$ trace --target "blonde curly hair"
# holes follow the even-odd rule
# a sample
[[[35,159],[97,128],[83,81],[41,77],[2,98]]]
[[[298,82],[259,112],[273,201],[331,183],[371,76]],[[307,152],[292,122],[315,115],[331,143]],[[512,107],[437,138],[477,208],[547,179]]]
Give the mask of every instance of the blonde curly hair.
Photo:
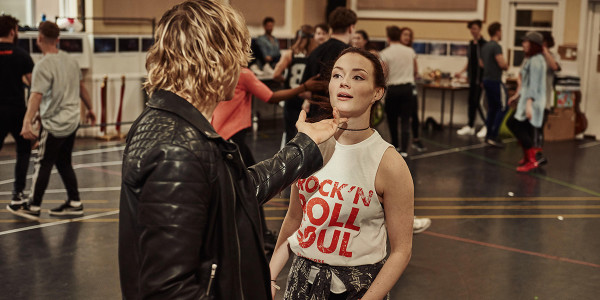
[[[250,58],[250,35],[242,16],[230,6],[217,1],[205,0],[188,0],[173,7],[164,14],[160,20],[154,37],[155,43],[149,50],[146,60],[146,68],[149,74],[143,88],[151,95],[155,90],[162,89],[176,93],[190,101],[194,106],[200,109],[212,106],[217,102],[225,99],[227,93],[226,88],[232,86],[237,80],[241,67],[246,66]]]

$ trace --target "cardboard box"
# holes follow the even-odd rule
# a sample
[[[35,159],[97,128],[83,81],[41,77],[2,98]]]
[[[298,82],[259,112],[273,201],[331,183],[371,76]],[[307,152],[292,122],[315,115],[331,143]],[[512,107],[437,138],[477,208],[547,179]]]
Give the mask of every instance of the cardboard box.
[[[544,141],[559,141],[570,140],[574,139],[575,135],[575,113],[573,108],[555,108],[548,114],[546,123],[544,127]]]

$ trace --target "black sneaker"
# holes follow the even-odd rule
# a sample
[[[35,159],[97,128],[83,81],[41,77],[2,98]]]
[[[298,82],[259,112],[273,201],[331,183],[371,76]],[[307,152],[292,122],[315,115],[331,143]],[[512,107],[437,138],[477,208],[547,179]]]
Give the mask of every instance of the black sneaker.
[[[10,204],[12,206],[19,206],[28,202],[28,198],[21,192],[13,192],[13,196],[11,201]]]
[[[41,209],[38,207],[31,206],[29,203],[26,202],[22,204],[14,205],[10,204],[6,207],[9,212],[17,216],[23,217],[32,220],[38,220],[40,215]]]
[[[497,139],[486,138],[485,141],[485,143],[491,146],[498,148],[504,148],[504,146],[502,142]]]
[[[25,201],[27,200],[27,196],[22,192],[14,192],[13,190],[12,196],[12,200],[15,201]]]
[[[79,204],[79,206],[75,206],[71,204],[71,201],[68,201],[55,208],[50,210],[49,213],[52,216],[76,215],[83,215],[84,213],[82,204]]]
[[[412,142],[411,147],[415,149],[419,152],[423,152],[427,150],[427,148],[422,144],[423,143],[419,140]]]

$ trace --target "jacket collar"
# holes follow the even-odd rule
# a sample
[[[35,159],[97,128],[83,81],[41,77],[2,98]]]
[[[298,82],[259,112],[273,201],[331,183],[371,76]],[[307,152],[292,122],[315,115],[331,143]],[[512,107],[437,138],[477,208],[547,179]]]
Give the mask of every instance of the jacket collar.
[[[191,103],[172,92],[161,90],[157,90],[152,95],[152,96],[147,103],[147,106],[153,108],[168,111],[177,115],[184,119],[195,127],[208,138],[213,139],[221,139],[221,137],[214,129],[210,123],[201,112],[196,109]]]

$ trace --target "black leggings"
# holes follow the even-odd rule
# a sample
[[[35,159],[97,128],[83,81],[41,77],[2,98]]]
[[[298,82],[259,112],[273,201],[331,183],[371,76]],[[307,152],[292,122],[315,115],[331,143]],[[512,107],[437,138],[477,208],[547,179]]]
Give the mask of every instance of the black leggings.
[[[20,134],[22,128],[23,120],[25,113],[25,108],[9,109],[11,108],[0,107],[0,148],[1,150],[5,139],[9,132],[14,139],[16,144],[16,150],[17,154],[14,172],[15,179],[13,188],[13,192],[18,193],[24,190],[26,183],[26,177],[28,169],[31,150],[31,145],[30,141],[23,138]]]
[[[482,109],[480,103],[482,92],[481,83],[471,82],[470,84],[468,98],[468,126],[473,128],[475,123],[476,113],[478,112],[482,120],[485,122],[486,119]]]
[[[411,84],[405,84],[401,85],[393,85],[389,86],[386,97],[385,109],[391,137],[392,143],[396,148],[400,148],[401,152],[406,152],[410,135],[410,118],[413,111],[412,107],[414,103],[413,88]],[[398,140],[398,117],[400,117],[401,123],[401,145]]]
[[[56,137],[43,128],[40,135],[40,141],[35,173],[33,178],[32,205],[40,206],[49,181],[50,176],[53,166],[55,165],[67,191],[69,201],[79,201],[78,185],[76,176],[73,169],[71,160],[76,131],[65,137]]]
[[[525,150],[532,148],[534,146],[535,128],[528,120],[520,121],[515,118],[514,114],[507,120],[507,126],[515,136],[521,144]]]

